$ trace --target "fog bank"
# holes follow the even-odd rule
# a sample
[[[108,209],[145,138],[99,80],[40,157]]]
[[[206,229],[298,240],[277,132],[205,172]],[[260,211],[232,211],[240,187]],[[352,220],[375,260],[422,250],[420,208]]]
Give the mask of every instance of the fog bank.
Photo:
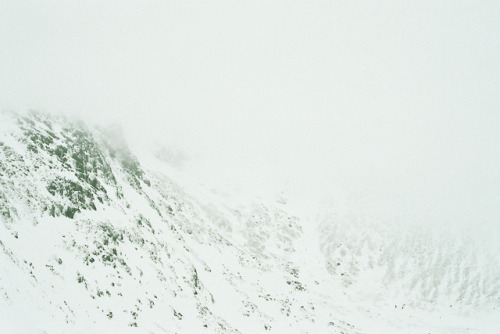
[[[162,145],[180,150],[189,158],[185,170],[209,184],[234,187],[253,193],[277,193],[284,188],[296,202],[317,203],[333,198],[356,202],[356,207],[405,220],[450,224],[498,224],[500,217],[500,168],[499,57],[500,5],[496,2],[435,3],[430,1],[408,4],[401,2],[374,3],[255,1],[247,3],[220,1],[207,2],[123,1],[73,3],[60,1],[11,1],[0,3],[0,108],[22,110],[31,109],[70,113],[100,124],[121,123],[131,146],[140,151],[152,151]]]

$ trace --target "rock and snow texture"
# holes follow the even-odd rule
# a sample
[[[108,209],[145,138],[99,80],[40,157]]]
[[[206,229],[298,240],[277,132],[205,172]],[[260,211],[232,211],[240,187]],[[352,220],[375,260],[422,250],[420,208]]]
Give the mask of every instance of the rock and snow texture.
[[[9,333],[256,333],[265,332],[288,333],[500,333],[500,275],[499,248],[477,242],[474,238],[428,235],[425,231],[399,230],[378,223],[358,225],[355,219],[322,212],[317,221],[304,221],[289,213],[286,201],[266,202],[234,200],[201,187],[194,191],[160,167],[144,164],[133,155],[120,135],[62,117],[33,112],[23,115],[5,112],[0,115],[0,328]]]

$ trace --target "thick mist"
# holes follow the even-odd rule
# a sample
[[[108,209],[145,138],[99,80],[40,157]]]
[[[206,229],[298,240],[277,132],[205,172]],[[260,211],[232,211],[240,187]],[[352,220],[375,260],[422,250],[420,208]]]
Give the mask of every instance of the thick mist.
[[[188,158],[184,171],[215,187],[236,187],[242,192],[276,194],[284,189],[295,202],[311,209],[321,203],[343,202],[346,206],[407,222],[498,226],[500,214],[500,145],[499,60],[500,5],[494,1],[450,3],[428,1],[413,3],[261,1],[243,2],[95,1],[78,2],[1,1],[0,6],[0,108],[20,110],[32,109],[73,114],[100,124],[120,123],[132,147],[140,153],[153,152],[161,145],[181,150]]]

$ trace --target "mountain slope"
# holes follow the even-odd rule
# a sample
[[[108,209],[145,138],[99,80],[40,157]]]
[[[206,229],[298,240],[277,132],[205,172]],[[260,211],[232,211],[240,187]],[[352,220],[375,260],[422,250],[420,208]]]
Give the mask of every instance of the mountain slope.
[[[65,333],[69,332],[210,333],[308,332],[353,333],[422,332],[422,328],[434,332],[494,332],[495,326],[491,322],[500,303],[498,256],[492,253],[486,264],[480,261],[491,249],[482,250],[466,241],[441,243],[423,233],[400,233],[377,224],[371,228],[328,214],[322,214],[317,232],[314,221],[302,221],[289,213],[287,204],[281,199],[271,203],[252,200],[234,200],[201,187],[189,191],[162,169],[143,164],[131,152],[119,131],[94,127],[64,117],[32,112],[25,115],[1,113],[0,121],[0,325],[12,332]],[[436,309],[440,317],[423,323]],[[476,320],[483,314],[485,321],[478,324]]]
[[[65,118],[36,113],[23,116],[7,113],[2,115],[2,129],[0,165],[0,192],[2,217],[0,247],[2,321],[45,330],[51,333],[82,328],[84,332],[95,329],[131,327],[153,332],[234,332],[243,331],[261,332],[281,328],[288,331],[298,324],[306,327],[313,324],[315,299],[307,296],[297,267],[292,261],[297,239],[302,233],[298,220],[279,208],[255,203],[234,208],[218,204],[200,204],[165,176],[145,171],[128,149],[119,134],[88,127]]]

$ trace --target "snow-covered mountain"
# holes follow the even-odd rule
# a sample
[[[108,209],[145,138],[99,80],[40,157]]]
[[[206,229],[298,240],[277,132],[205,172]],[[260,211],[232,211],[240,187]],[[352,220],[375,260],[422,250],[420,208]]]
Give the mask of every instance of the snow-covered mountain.
[[[273,201],[236,198],[188,183],[168,171],[167,164],[178,155],[163,151],[156,162],[141,161],[131,152],[119,131],[90,126],[69,118],[34,112],[24,114],[0,113],[0,325],[5,333],[123,333],[257,333],[270,331],[276,333],[493,333],[500,332],[500,265],[498,244],[482,242],[470,237],[437,234],[420,229],[404,228],[353,215],[340,215],[334,210],[323,210],[314,221],[292,215],[289,203],[281,197]],[[491,240],[500,240],[496,230],[491,232]]]

